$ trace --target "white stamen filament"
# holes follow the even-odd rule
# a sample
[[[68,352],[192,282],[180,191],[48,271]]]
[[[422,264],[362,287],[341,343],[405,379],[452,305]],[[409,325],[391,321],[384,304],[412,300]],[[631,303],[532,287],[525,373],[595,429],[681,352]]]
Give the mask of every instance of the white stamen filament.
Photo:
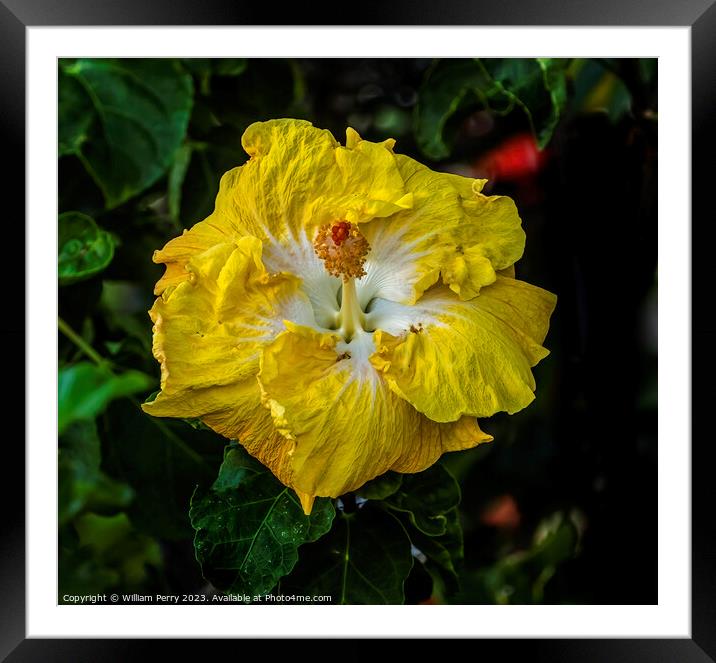
[[[356,290],[355,279],[344,277],[343,282],[341,308],[338,318],[339,332],[346,342],[350,342],[354,336],[358,333],[364,332],[366,328],[366,320],[365,315],[360,307]]]

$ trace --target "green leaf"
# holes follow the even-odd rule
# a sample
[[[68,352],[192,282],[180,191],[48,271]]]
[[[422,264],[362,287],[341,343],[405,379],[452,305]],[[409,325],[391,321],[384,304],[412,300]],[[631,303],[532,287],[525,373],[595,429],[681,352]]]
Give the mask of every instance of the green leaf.
[[[129,486],[111,479],[100,471],[100,444],[94,419],[89,421],[79,421],[69,425],[60,439],[58,463],[58,516],[60,526],[68,522],[82,511],[89,510],[102,512],[125,508],[133,499],[133,492]]]
[[[292,490],[280,483],[269,470],[236,445],[228,446],[218,477],[208,492],[192,499],[190,514],[191,522],[196,532],[194,543],[197,560],[201,565],[204,577],[220,590],[254,596],[269,593],[282,576],[290,572],[298,559],[298,547],[307,542],[316,540],[330,529],[335,512],[331,500],[317,499],[310,516],[305,515],[298,499]]]
[[[212,431],[196,430],[179,420],[154,417],[142,412],[139,403],[124,399],[112,403],[99,423],[103,455],[103,469],[109,474],[129,484],[136,493],[136,498],[128,509],[128,514],[137,528],[148,534],[168,540],[189,539],[193,534],[188,513],[191,496],[197,486],[209,486],[216,476],[226,440]]]
[[[413,565],[410,541],[403,527],[395,517],[380,508],[367,504],[355,512],[337,517],[330,533],[316,543],[301,549],[299,563],[293,573],[281,582],[281,593],[288,594],[331,597],[330,604],[404,604],[404,583]]]
[[[71,366],[60,369],[58,377],[58,428],[60,435],[69,424],[75,421],[92,419],[103,411],[112,400],[148,389],[155,381],[141,372],[131,370],[119,375],[115,375],[107,369],[85,362],[80,362]]]
[[[58,96],[59,117],[58,128],[58,144],[59,156],[76,154],[80,151],[81,147],[88,139],[88,135],[93,119],[93,109],[91,101],[81,83],[76,79],[65,74],[60,67],[59,75]]]
[[[403,475],[390,471],[366,483],[357,491],[357,495],[365,499],[372,500],[383,500],[397,492],[402,483]]]
[[[60,285],[69,285],[89,278],[105,269],[113,259],[115,244],[111,235],[98,227],[92,218],[79,212],[67,212],[60,215],[58,219],[58,276]]]
[[[192,148],[190,144],[185,144],[180,147],[175,154],[172,164],[169,171],[168,182],[168,190],[167,194],[169,213],[172,219],[179,220],[181,204],[182,189],[192,154]]]
[[[448,522],[447,514],[459,504],[460,498],[460,492],[458,484],[452,476],[439,462],[424,471],[416,474],[404,474],[402,484],[397,492],[387,498],[385,502],[388,507],[408,514],[411,522],[417,529],[429,536],[438,536],[446,534]]]
[[[58,463],[58,517],[60,526],[65,524],[84,511],[92,511],[100,513],[110,513],[127,507],[131,502],[134,496],[132,489],[125,484],[112,479],[100,471],[92,471],[85,466],[73,459],[64,459],[61,454]]]
[[[567,102],[566,69],[569,63],[568,59],[536,58],[541,69],[544,89],[549,94],[549,102],[546,102],[539,84],[532,86],[522,94],[521,99],[525,105],[523,109],[527,112],[540,149],[546,147],[551,138]]]
[[[579,533],[572,519],[558,511],[549,518],[542,521],[536,531],[531,556],[532,561],[541,566],[555,566],[573,557],[579,542]]]
[[[170,59],[125,59],[121,60],[81,59],[70,63],[60,61],[59,125],[60,154],[76,154],[103,192],[107,208],[114,208],[153,184],[167,170],[176,151],[184,139],[193,101],[193,87],[191,77],[181,71],[177,63]]]
[[[416,139],[421,150],[432,159],[443,159],[450,155],[452,137],[448,136],[448,123],[454,116],[459,117],[469,110],[483,107],[501,116],[519,107],[528,120],[540,149],[548,144],[566,102],[565,60],[544,58],[503,58],[475,60],[453,59],[439,61],[429,72],[421,88],[414,118]]]
[[[459,574],[463,561],[463,536],[457,508],[453,508],[445,514],[446,520],[446,533],[440,536],[428,536],[416,528],[408,528],[408,532],[418,560],[423,563],[435,582],[439,584],[441,592],[446,596],[450,596],[457,592],[459,585]]]

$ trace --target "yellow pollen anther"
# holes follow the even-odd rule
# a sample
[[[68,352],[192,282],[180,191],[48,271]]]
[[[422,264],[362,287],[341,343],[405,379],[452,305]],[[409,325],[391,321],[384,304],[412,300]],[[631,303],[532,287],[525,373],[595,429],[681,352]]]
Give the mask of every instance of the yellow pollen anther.
[[[341,276],[345,279],[352,278],[360,278],[366,274],[363,266],[370,248],[367,241],[359,231],[356,225],[343,220],[332,224],[328,224],[320,227],[314,241],[314,251],[324,263],[326,270],[334,276]]]

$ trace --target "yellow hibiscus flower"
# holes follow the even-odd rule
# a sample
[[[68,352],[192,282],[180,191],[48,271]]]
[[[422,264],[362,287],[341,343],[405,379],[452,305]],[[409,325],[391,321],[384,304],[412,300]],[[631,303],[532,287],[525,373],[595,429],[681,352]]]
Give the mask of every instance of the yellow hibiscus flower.
[[[469,448],[493,438],[479,429],[476,419],[502,411],[514,414],[534,400],[535,382],[530,368],[549,353],[542,345],[556,300],[553,294],[514,278],[514,264],[522,255],[526,238],[513,200],[480,193],[485,181],[436,172],[393,150],[395,141],[368,142],[349,127],[345,146],[305,121],[284,119],[252,124],[241,139],[250,161],[222,176],[214,213],[153,255],[167,269],[155,288],[153,353],[161,365],[161,393],[143,409],[154,416],[198,418],[221,435],[238,441],[298,495],[307,514],[316,496],[338,497],[388,470],[411,473],[427,469],[445,452]]]

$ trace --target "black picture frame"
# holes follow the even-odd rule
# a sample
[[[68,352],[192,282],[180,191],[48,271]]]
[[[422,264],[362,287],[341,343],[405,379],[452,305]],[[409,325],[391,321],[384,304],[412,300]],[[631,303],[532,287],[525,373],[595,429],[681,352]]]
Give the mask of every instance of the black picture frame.
[[[698,220],[698,241],[692,241],[692,355],[698,358],[693,367],[692,413],[695,424],[699,414],[708,411],[716,391],[713,375],[716,328],[704,303],[713,301],[708,276],[713,244],[705,233],[713,233],[712,185],[709,166],[716,148],[716,0],[571,0],[465,0],[459,1],[391,0],[357,14],[361,25],[428,25],[691,26],[692,121],[692,217]],[[24,225],[25,135],[25,46],[27,26],[202,25],[270,25],[276,19],[276,9],[242,0],[22,0],[0,0],[0,80],[3,90],[0,112],[5,172],[3,179],[7,215],[4,226],[5,263],[15,276],[12,285],[6,281],[3,296],[9,315],[0,316],[0,334],[18,402],[8,404],[8,412],[24,411],[23,354],[33,351],[25,344],[25,290],[19,285],[26,253]],[[521,654],[537,661],[716,661],[716,519],[713,514],[715,492],[712,477],[713,442],[705,429],[700,436],[694,426],[692,436],[692,639],[486,640],[471,644],[476,655],[492,649],[502,657]],[[195,641],[25,639],[25,512],[19,496],[24,494],[24,451],[18,436],[6,433],[2,454],[4,479],[0,482],[0,503],[3,507],[3,530],[0,555],[0,659],[10,661],[125,661],[139,653],[169,657],[175,645],[185,657],[206,655],[206,643]],[[307,25],[331,25],[339,16],[303,2],[281,11],[282,24]],[[334,641],[328,649],[349,660],[361,659],[369,643],[348,648]],[[20,264],[9,267],[13,255]],[[236,643],[227,642],[237,655]]]

